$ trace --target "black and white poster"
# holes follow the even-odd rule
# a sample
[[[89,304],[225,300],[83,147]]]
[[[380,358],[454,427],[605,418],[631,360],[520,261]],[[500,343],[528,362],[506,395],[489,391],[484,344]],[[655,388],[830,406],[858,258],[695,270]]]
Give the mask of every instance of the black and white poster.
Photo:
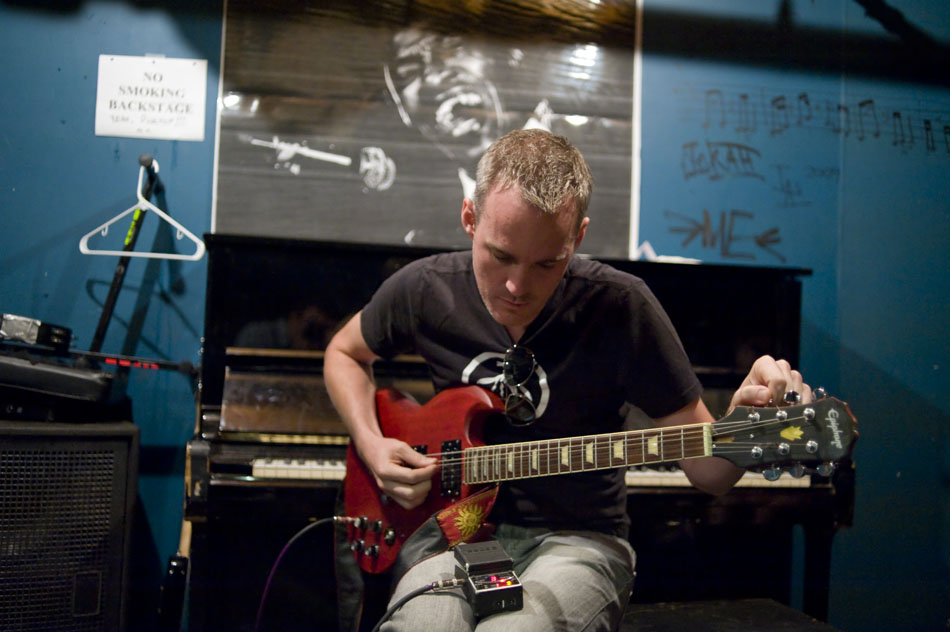
[[[469,242],[458,221],[462,200],[473,193],[476,162],[490,142],[514,128],[541,127],[570,138],[587,158],[596,182],[589,213],[593,221],[582,250],[598,256],[627,256],[630,233],[634,72],[635,3],[564,2],[545,7],[524,1],[482,5],[477,10],[442,6],[436,9],[409,2],[338,2],[309,7],[303,3],[238,0],[227,3],[214,232],[364,243],[464,248]]]

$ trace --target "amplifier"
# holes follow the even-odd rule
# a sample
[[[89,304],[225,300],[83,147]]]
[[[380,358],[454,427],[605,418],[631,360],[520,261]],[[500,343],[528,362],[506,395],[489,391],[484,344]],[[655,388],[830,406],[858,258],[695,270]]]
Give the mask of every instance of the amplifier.
[[[131,517],[136,495],[139,430],[129,422],[70,424],[0,421],[0,629],[21,632],[108,632],[125,630]]]

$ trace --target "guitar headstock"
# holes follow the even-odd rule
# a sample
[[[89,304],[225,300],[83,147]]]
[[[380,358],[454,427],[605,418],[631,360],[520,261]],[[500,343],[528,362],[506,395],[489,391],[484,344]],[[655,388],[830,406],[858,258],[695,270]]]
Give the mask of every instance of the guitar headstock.
[[[764,469],[767,478],[777,478],[784,466],[799,475],[813,471],[826,476],[831,474],[837,462],[850,456],[857,434],[857,422],[846,403],[832,397],[826,397],[812,403],[772,408],[738,407],[712,426],[713,447],[711,454],[725,458],[740,467],[750,469]]]

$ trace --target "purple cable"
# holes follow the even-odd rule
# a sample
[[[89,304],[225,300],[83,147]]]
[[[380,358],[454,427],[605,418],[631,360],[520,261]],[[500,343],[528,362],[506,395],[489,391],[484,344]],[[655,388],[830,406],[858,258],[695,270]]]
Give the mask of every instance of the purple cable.
[[[254,631],[259,632],[265,603],[273,578],[280,563],[286,553],[292,545],[297,540],[310,530],[325,523],[334,521],[334,518],[324,518],[308,525],[295,534],[285,545],[277,557],[272,567],[265,584],[258,610],[255,623]]]

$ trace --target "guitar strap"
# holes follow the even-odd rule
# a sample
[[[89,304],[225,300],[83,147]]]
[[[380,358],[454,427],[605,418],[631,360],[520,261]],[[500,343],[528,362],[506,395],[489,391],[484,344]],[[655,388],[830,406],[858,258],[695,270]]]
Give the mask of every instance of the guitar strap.
[[[414,565],[434,555],[441,553],[462,542],[475,541],[488,537],[494,528],[485,522],[498,494],[498,486],[491,486],[467,497],[436,513],[424,522],[403,544],[392,567],[394,580],[394,584]]]

